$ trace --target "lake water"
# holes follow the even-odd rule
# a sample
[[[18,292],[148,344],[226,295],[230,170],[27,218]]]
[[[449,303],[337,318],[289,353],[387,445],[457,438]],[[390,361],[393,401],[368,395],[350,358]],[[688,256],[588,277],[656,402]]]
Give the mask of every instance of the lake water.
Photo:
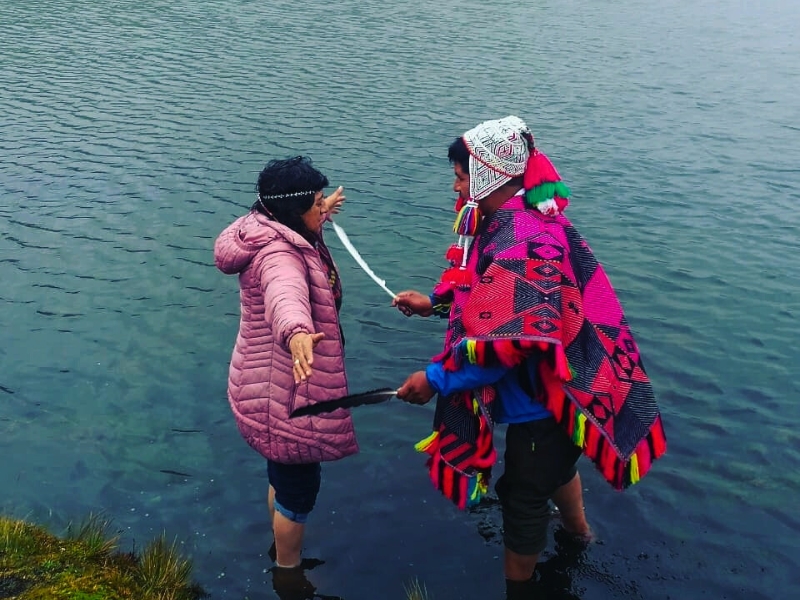
[[[594,1],[482,2],[471,0],[428,2],[241,0],[3,0],[0,11],[0,510],[59,530],[93,511],[106,511],[129,550],[165,531],[193,558],[197,577],[215,599],[275,599],[266,551],[270,543],[264,461],[240,439],[225,399],[227,366],[237,326],[237,282],[213,268],[212,243],[219,231],[252,203],[255,176],[269,158],[306,153],[349,197],[339,222],[370,265],[395,290],[430,287],[443,265],[442,254],[454,237],[448,142],[481,120],[516,114],[526,120],[574,193],[568,214],[589,241],[623,300],[664,416],[670,450],[643,481],[622,494],[612,490],[588,462],[582,462],[588,516],[601,541],[578,560],[568,561],[549,544],[545,573],[553,598],[793,598],[800,590],[800,521],[794,504],[800,491],[800,361],[796,355],[800,311],[800,42],[800,4],[791,0]],[[322,494],[308,530],[306,555],[327,561],[307,574],[320,595],[350,599],[403,598],[403,585],[417,576],[437,600],[503,597],[497,506],[462,514],[433,490],[413,444],[428,433],[433,409],[392,402],[355,412],[362,453],[325,468]],[[348,375],[354,391],[399,384],[439,349],[444,323],[406,318],[389,306],[389,298],[357,267],[331,232],[326,236],[344,275]]]

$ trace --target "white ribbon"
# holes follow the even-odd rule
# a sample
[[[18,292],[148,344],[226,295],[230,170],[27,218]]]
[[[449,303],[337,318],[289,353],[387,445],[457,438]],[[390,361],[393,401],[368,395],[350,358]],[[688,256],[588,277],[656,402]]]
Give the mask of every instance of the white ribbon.
[[[395,294],[386,286],[385,281],[379,278],[370,268],[352,244],[344,230],[332,220],[330,220],[335,232],[344,246],[359,265],[383,290],[393,298],[395,297]]]

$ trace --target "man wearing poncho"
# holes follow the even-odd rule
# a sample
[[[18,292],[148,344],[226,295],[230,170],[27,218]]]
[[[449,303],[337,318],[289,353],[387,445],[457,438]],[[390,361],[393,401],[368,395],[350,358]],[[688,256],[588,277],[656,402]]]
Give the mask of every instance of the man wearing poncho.
[[[527,597],[538,555],[545,548],[550,500],[559,508],[565,531],[587,539],[591,532],[584,516],[581,483],[575,465],[582,451],[616,489],[622,489],[643,478],[654,460],[665,452],[666,442],[658,409],[635,342],[615,292],[589,247],[564,214],[570,192],[547,157],[535,147],[532,133],[521,119],[511,116],[478,124],[452,143],[448,155],[456,176],[458,242],[446,252],[451,264],[430,296],[414,291],[403,291],[392,301],[405,315],[440,315],[449,319],[444,349],[424,370],[411,375],[397,392],[400,398],[419,405],[438,395],[432,434],[416,446],[431,456],[428,463],[433,484],[461,508],[476,504],[487,491],[492,465],[497,461],[491,433],[495,423],[507,423],[505,472],[495,485],[503,512],[505,571],[509,597]]]

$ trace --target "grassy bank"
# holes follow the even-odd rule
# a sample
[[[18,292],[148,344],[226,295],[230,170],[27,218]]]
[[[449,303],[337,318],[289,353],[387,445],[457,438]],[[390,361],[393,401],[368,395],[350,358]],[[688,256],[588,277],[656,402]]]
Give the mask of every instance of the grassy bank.
[[[168,543],[164,537],[154,540],[139,554],[121,552],[118,548],[118,538],[108,534],[109,522],[97,516],[91,516],[81,525],[69,528],[64,536],[58,537],[33,524],[0,516],[0,598],[18,600],[194,600],[205,597],[204,591],[190,580],[191,562],[180,556],[174,543]]]

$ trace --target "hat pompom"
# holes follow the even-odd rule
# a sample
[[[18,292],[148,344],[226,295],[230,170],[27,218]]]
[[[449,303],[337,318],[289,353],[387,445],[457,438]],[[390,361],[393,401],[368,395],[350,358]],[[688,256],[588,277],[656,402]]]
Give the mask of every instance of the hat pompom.
[[[561,213],[568,205],[570,193],[569,189],[561,180],[560,176],[551,162],[545,154],[537,150],[533,150],[529,158],[524,178],[525,199],[528,206],[532,207],[549,216],[554,216]]]
[[[545,183],[554,183],[560,181],[561,179],[554,166],[544,153],[533,149],[527,163],[523,181],[525,190],[529,190]]]

